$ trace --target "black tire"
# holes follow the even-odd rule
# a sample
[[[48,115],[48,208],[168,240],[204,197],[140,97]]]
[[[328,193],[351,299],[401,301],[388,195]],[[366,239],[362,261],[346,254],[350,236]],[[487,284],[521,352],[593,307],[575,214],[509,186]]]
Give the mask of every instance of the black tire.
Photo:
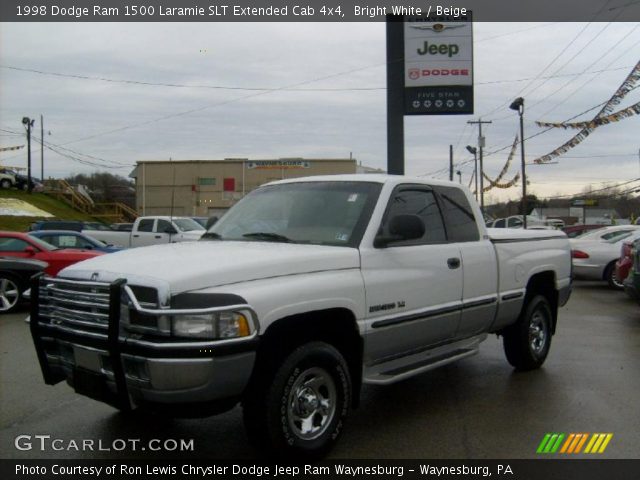
[[[552,321],[553,317],[550,304],[544,296],[538,295],[529,299],[516,323],[507,328],[503,335],[503,346],[508,361],[515,369],[523,371],[537,369],[544,363],[550,348],[552,337]]]
[[[8,189],[12,187],[12,184],[10,180],[6,179],[2,179],[0,182],[0,187],[4,189]]]
[[[610,288],[617,289],[615,290],[620,290],[624,288],[623,282],[617,279],[615,264],[615,262],[611,262],[605,269],[604,278],[607,282]]]
[[[271,375],[264,377],[260,385],[253,385],[243,403],[243,415],[246,431],[252,444],[261,450],[280,457],[300,459],[312,459],[321,458],[334,446],[342,432],[350,408],[352,389],[348,366],[338,350],[325,342],[310,342],[298,347],[289,354]]]
[[[11,275],[6,273],[0,273],[0,313],[8,313],[14,311],[21,304],[22,298],[22,287],[18,279]]]

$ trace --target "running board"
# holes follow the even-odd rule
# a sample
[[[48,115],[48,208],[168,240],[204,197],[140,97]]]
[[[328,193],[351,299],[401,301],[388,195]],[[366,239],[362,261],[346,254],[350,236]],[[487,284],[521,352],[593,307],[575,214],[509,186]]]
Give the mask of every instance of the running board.
[[[365,367],[363,378],[363,383],[385,385],[394,383],[462,359],[478,353],[480,342],[486,338],[486,333],[479,336],[432,349],[422,353],[396,359],[370,367]]]

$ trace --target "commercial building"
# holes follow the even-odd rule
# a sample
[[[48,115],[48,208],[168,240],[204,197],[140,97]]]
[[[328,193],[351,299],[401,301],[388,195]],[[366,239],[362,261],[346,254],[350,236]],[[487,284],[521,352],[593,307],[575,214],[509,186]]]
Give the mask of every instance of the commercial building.
[[[140,215],[213,216],[219,216],[250,191],[266,183],[276,180],[316,175],[343,174],[353,174],[367,167],[357,166],[355,159],[317,159],[287,158],[267,160],[257,160],[228,158],[223,160],[139,161],[130,176],[136,180],[136,209]]]

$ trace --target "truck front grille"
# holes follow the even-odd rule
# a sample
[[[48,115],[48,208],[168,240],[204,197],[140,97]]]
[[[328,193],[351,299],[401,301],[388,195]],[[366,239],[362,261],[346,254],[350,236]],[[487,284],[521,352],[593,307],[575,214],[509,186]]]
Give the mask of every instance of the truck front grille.
[[[42,280],[39,297],[40,319],[53,325],[61,326],[70,329],[107,336],[109,321],[109,283],[71,281],[62,279],[47,278]]]

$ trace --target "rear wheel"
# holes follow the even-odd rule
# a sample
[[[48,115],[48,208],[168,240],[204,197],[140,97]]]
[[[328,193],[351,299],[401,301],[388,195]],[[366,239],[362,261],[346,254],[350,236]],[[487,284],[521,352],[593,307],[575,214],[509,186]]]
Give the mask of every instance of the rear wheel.
[[[552,312],[549,303],[545,297],[540,294],[530,299],[523,310],[517,323],[507,328],[503,336],[503,343],[505,354],[509,363],[518,370],[530,370],[538,368],[544,363],[550,349],[552,333],[551,334]]]
[[[610,287],[616,289],[624,289],[623,281],[617,277],[616,270],[614,261],[605,268],[604,278],[607,282]]]
[[[22,297],[19,282],[14,277],[7,274],[0,274],[0,312],[10,312],[16,309],[19,304]]]
[[[326,454],[333,446],[341,434],[351,401],[351,380],[346,362],[338,350],[325,342],[310,342],[295,349],[261,385],[253,388],[243,403],[243,411],[245,426],[251,441],[258,448],[265,448],[277,455],[292,458],[318,458]]]

